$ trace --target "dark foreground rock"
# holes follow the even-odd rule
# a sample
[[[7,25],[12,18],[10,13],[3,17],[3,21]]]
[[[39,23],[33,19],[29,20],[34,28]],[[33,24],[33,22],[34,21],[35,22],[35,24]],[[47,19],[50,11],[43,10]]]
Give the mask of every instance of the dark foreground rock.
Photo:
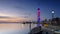
[[[48,32],[44,32],[41,28],[41,26],[37,27],[36,27],[31,30],[28,34],[48,34]]]

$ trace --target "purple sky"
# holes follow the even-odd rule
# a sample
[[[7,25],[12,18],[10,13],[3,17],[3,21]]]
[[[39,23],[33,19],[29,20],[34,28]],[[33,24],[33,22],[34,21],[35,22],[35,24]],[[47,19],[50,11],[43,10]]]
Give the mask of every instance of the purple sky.
[[[47,19],[51,18],[51,14],[52,8],[55,12],[55,17],[60,17],[59,13],[60,15],[60,9],[59,11],[60,7],[60,1],[58,0],[0,0],[0,16],[5,17],[15,17],[19,18],[17,17],[22,18],[26,18],[27,21],[27,19],[33,21],[31,20],[36,21],[37,19],[37,15],[36,11],[37,13],[37,8],[40,8],[41,15],[40,13],[41,17],[40,15],[41,19],[43,19],[47,18]]]

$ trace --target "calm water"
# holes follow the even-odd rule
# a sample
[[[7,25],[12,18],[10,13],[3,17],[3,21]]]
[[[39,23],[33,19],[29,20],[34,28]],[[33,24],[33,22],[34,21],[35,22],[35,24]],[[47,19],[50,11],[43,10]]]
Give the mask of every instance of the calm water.
[[[28,34],[28,33],[30,30],[29,26],[30,24],[26,24],[14,23],[4,23],[6,24],[2,23],[4,24],[0,24],[0,34]],[[31,24],[31,27],[32,25],[31,29],[32,28],[36,27],[36,24]]]

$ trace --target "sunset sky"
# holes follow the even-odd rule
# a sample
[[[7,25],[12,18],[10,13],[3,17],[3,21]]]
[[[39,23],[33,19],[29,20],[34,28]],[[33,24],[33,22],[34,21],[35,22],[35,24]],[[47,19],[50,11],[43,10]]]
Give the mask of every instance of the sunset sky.
[[[59,13],[60,15],[60,1],[58,0],[0,0],[0,22],[4,22],[2,21],[7,22],[17,22],[30,21],[36,21],[37,19],[37,15],[36,11],[37,13],[37,8],[40,8],[41,15],[40,13],[41,17],[40,15],[41,19],[41,20],[48,19],[52,18],[51,17],[51,14],[52,8],[55,12],[55,17],[60,17]]]

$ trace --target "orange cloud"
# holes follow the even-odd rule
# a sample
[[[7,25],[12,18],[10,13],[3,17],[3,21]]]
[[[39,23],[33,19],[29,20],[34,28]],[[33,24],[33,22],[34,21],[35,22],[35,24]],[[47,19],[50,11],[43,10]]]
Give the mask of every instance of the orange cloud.
[[[0,18],[0,22],[20,22],[25,21],[25,18]]]

